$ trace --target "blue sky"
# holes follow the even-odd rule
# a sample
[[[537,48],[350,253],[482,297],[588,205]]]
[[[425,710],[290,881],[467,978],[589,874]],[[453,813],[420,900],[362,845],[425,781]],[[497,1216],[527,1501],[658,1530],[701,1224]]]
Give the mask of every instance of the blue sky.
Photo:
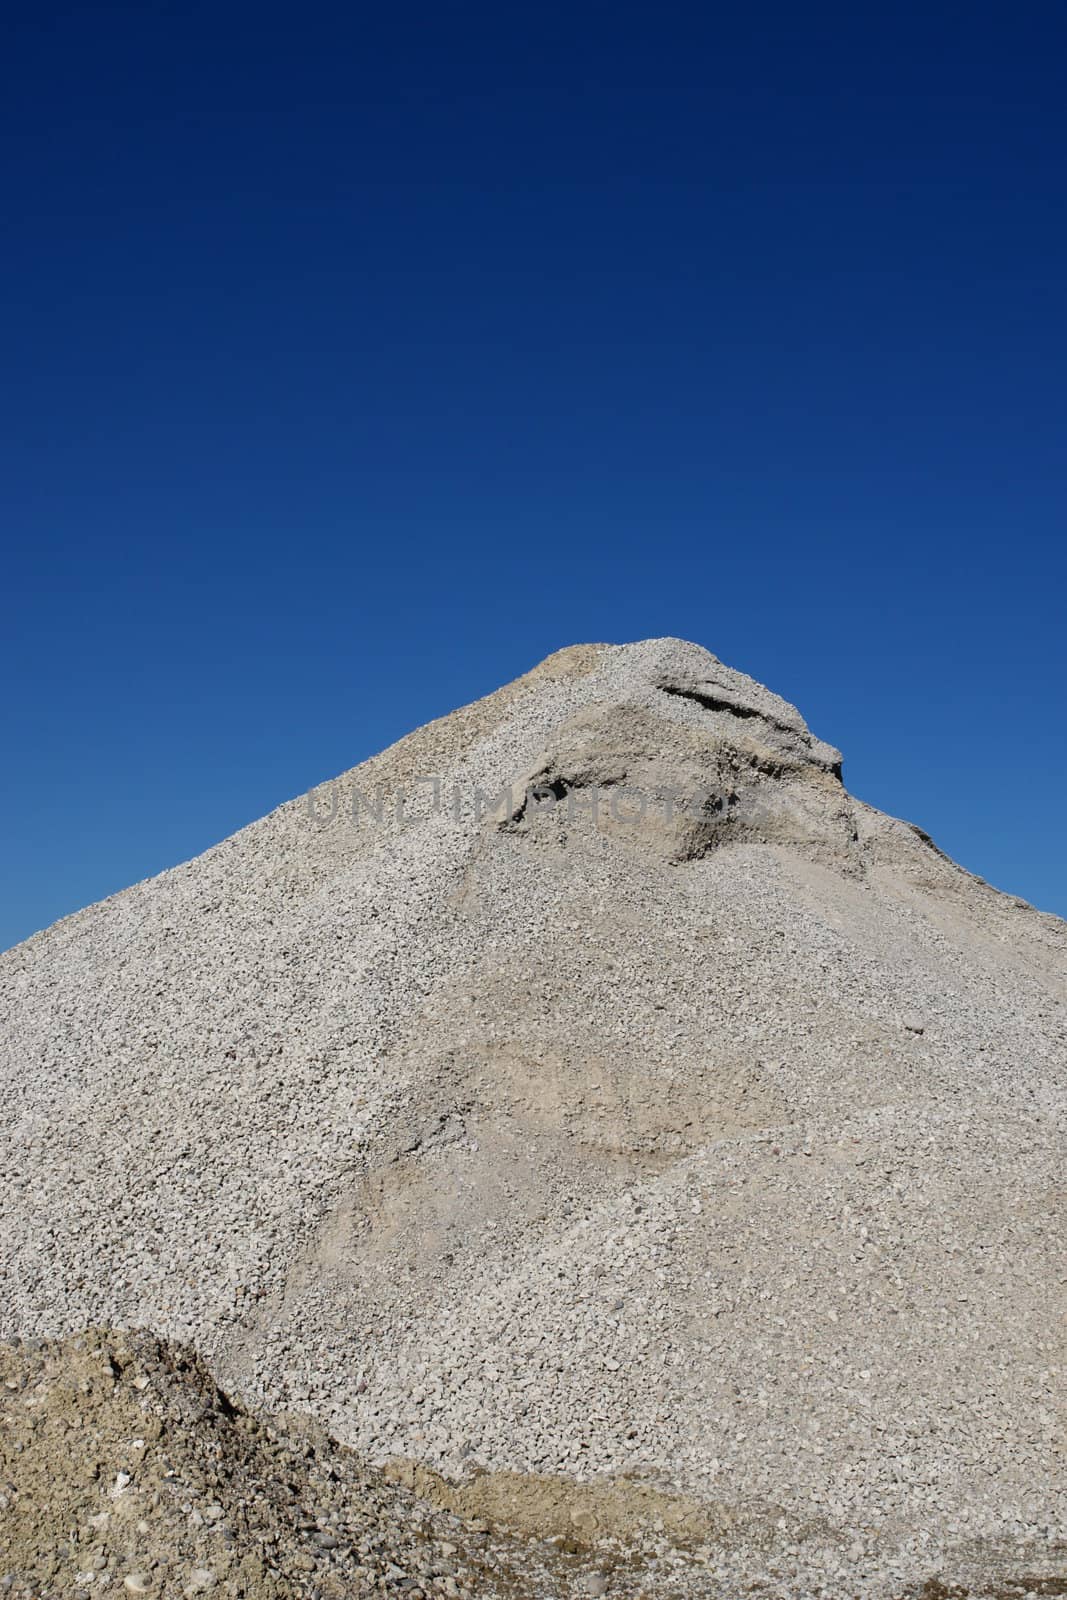
[[[546,7],[31,7],[9,10],[0,99],[5,174],[0,499],[4,536],[0,946],[190,855],[430,718],[497,686],[566,642],[675,634],[697,640],[797,703],[816,732],[842,747],[851,791],[923,826],[963,865],[1047,909],[1067,915],[1064,583],[1067,223],[1061,71],[1067,15],[1055,7],[974,9],[932,6]]]

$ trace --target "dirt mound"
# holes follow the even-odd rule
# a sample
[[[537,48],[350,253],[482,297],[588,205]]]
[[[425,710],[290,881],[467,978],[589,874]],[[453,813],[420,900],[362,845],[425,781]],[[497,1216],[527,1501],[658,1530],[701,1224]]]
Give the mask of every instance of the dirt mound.
[[[412,1595],[534,1597],[588,1592],[589,1562],[544,1545],[539,1550],[477,1522],[442,1514],[330,1441],[306,1419],[257,1420],[222,1394],[195,1353],[144,1336],[99,1331],[61,1342],[0,1345],[0,1584],[9,1596],[71,1595],[238,1596],[261,1600],[316,1594],[323,1600],[382,1591]]]

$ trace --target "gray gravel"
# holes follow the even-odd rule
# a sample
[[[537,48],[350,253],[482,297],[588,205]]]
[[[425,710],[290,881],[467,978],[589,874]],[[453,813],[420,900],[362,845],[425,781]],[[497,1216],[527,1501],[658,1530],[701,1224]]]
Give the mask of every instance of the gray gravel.
[[[460,1482],[487,1471],[630,1478],[766,1521],[777,1593],[890,1594],[931,1575],[1047,1556],[1067,1537],[1064,1199],[1067,927],[962,872],[917,831],[848,796],[835,750],[813,737],[794,708],[692,644],[663,640],[564,651],[507,689],[422,730],[317,794],[283,807],[200,858],[63,921],[1,958],[0,1334],[52,1334],[108,1322],[194,1342],[222,1381],[253,1406],[308,1411],[373,1462],[415,1459]],[[404,788],[403,814],[367,815],[379,786]],[[707,1581],[730,1593],[739,1573],[710,1550]],[[483,815],[484,803],[511,784],[511,802]]]

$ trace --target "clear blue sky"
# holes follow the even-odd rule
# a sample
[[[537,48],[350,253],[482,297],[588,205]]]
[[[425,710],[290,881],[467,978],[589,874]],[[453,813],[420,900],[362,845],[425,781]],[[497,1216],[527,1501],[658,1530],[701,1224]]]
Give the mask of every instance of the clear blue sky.
[[[5,174],[0,282],[4,318],[0,482],[4,543],[0,945],[190,855],[430,718],[499,685],[565,642],[675,634],[695,639],[797,703],[816,732],[841,746],[852,792],[920,823],[965,866],[1046,908],[1066,914],[1064,639],[1067,216],[1062,81],[1067,15],[1059,6],[560,6],[52,6],[7,9],[0,100]]]

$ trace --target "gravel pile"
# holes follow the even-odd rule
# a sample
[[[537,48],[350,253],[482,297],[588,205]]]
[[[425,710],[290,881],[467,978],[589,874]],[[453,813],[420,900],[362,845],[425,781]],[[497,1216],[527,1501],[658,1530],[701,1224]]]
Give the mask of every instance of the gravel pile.
[[[296,1419],[257,1420],[222,1395],[195,1354],[146,1336],[97,1331],[59,1343],[0,1346],[0,1587],[12,1599],[60,1594],[83,1600],[101,1592],[182,1600],[228,1595],[274,1600],[311,1594],[327,1600],[386,1592],[423,1600],[461,1596],[511,1600],[589,1596],[608,1580],[582,1544],[524,1540],[430,1506]],[[651,1572],[677,1594],[689,1591],[684,1562],[659,1561],[634,1548],[623,1557],[615,1540],[613,1588],[634,1595]]]
[[[566,650],[505,689],[433,725],[187,864],[74,916],[1,957],[0,1335],[51,1336],[109,1323],[195,1344],[227,1391],[257,1411],[308,1412],[342,1443],[445,1496],[564,1478],[577,1493],[621,1483],[711,1516],[680,1593],[729,1593],[763,1571],[781,1594],[894,1594],[937,1577],[979,1585],[1021,1572],[1054,1584],[1067,1527],[1064,1194],[1067,926],[995,891],[949,862],[920,831],[854,800],[842,785],[839,752],[812,736],[794,708],[693,645],[664,640]]]

